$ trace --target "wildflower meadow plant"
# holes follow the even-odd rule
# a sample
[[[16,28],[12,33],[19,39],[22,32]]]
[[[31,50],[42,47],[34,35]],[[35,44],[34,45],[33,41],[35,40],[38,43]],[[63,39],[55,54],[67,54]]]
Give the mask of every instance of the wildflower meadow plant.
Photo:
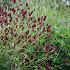
[[[56,46],[52,45],[50,40],[54,38],[52,38],[53,36],[53,32],[51,23],[47,23],[47,21],[48,17],[46,15],[40,16],[36,18],[34,15],[34,9],[33,11],[29,5],[29,0],[28,0],[24,3],[23,4],[21,0],[11,0],[11,3],[13,3],[13,6],[9,9],[11,10],[4,10],[1,6],[0,9],[0,42],[1,48],[4,48],[0,51],[2,54],[0,54],[1,55],[3,54],[5,57],[5,58],[1,64],[0,65],[2,67],[1,70],[2,70],[3,67],[4,69],[9,70],[34,70],[38,69],[36,70],[41,70],[42,67],[43,69],[44,70],[53,70],[55,65],[56,65],[55,61],[57,57],[52,62],[51,60],[48,62],[48,59],[52,57],[53,59],[54,57],[54,56],[58,56],[58,54],[56,55],[56,54],[60,48],[57,47],[59,46]],[[51,61],[51,65],[50,62]],[[8,67],[9,65],[9,69]],[[0,58],[1,60],[1,57]]]

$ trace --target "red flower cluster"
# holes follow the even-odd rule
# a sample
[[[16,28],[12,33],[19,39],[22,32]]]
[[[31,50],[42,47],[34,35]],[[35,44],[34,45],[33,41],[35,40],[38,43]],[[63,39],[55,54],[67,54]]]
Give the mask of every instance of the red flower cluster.
[[[4,12],[2,8],[0,8],[0,25],[4,24],[5,26],[7,23],[7,12]]]
[[[0,6],[0,23],[4,23],[6,25],[8,22],[9,20],[9,23],[14,22],[13,26],[14,24],[14,27],[12,27],[12,25],[6,30],[4,31],[7,33],[2,36],[5,38],[4,41],[8,41],[6,42],[4,42],[4,46],[6,43],[10,43],[9,42],[7,39],[9,39],[10,37],[8,36],[12,35],[12,39],[11,37],[10,42],[14,37],[15,38],[16,38],[17,41],[14,43],[16,47],[16,43],[18,45],[20,42],[22,46],[26,40],[27,43],[26,44],[27,46],[34,43],[36,47],[37,43],[36,45],[38,37],[40,36],[45,32],[46,33],[47,31],[48,35],[47,37],[49,38],[51,35],[50,36],[51,29],[51,25],[48,25],[47,28],[45,24],[44,26],[44,21],[46,20],[46,16],[44,16],[37,18],[37,20],[34,18],[32,14],[33,14],[33,11],[29,12],[31,10],[27,11],[26,9],[22,9],[19,7],[17,7],[17,11],[15,7],[12,8],[9,12],[8,14],[8,12],[4,12],[2,8]],[[49,52],[51,48],[50,49],[50,44],[47,44],[45,48],[45,52],[48,53]],[[52,70],[50,66],[47,64],[46,65],[46,69],[48,70]],[[18,53],[23,53],[24,51],[24,49],[22,48],[20,49],[19,49]],[[19,18],[23,19],[21,20],[22,22],[21,21],[19,26],[18,22]],[[13,0],[11,1],[15,4],[17,1],[18,0]],[[12,22],[13,16],[11,15],[14,15],[15,14],[15,18]],[[40,70],[40,64],[38,64],[38,70]],[[21,30],[21,34],[22,33],[21,35],[18,31],[18,29]],[[24,31],[25,27],[29,27],[28,28],[25,32],[25,29]],[[25,18],[26,22],[26,23],[23,21],[26,16],[26,20]],[[26,2],[26,6],[28,7],[28,2]],[[15,12],[19,11],[19,14],[18,14]],[[22,6],[22,3],[20,3],[20,6]],[[12,10],[13,14],[11,12]],[[22,14],[22,18],[21,16]],[[28,13],[30,14],[27,14]],[[27,18],[28,17],[30,18]]]

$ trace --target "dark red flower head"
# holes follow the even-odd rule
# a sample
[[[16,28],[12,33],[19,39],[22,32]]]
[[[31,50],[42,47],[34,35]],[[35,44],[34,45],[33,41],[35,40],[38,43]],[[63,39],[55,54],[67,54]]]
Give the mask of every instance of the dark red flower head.
[[[26,15],[27,11],[23,9],[21,11],[22,16],[24,17]]]
[[[48,53],[50,48],[49,49],[49,45],[46,45],[45,50],[46,53]]]
[[[36,23],[36,20],[32,21],[35,23]]]
[[[12,20],[12,17],[10,17],[9,21],[11,24]]]
[[[0,18],[0,25],[2,25],[2,21],[3,21],[1,17]]]
[[[0,16],[3,15],[3,10],[0,6]]]
[[[47,32],[51,32],[51,25],[48,25],[47,30]]]
[[[46,70],[52,70],[52,69],[47,62],[46,66]]]
[[[32,28],[33,26],[33,28],[36,27],[36,24],[33,24]]]
[[[40,18],[38,18],[38,21],[40,21]]]
[[[20,6],[22,6],[22,3],[20,3]]]
[[[28,6],[28,3],[26,1],[26,6]]]
[[[38,64],[38,70],[40,70],[40,64]]]
[[[33,12],[32,10],[29,14],[29,16],[31,16]]]
[[[8,17],[11,17],[11,13],[8,13]]]
[[[13,8],[11,9],[14,14],[16,11],[16,10],[17,9]]]
[[[12,1],[15,5],[16,1],[16,0],[12,0]]]
[[[2,20],[5,22],[3,23],[7,23],[7,19]]]
[[[43,19],[44,22],[46,20],[46,16],[44,16]]]
[[[7,16],[7,12],[3,12],[3,14],[6,18]]]

